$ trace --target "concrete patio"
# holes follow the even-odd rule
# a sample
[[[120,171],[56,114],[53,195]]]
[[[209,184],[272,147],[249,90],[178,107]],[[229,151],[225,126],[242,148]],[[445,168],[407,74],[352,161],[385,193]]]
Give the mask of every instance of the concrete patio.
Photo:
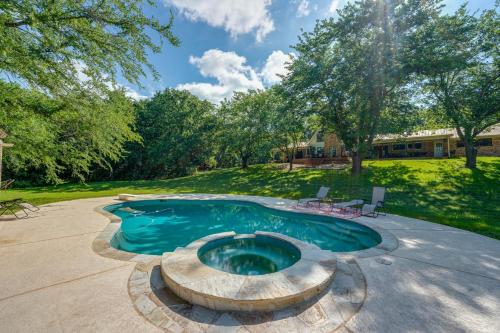
[[[98,206],[114,202],[113,197],[54,203],[47,205],[27,219],[0,218],[0,293],[0,332],[160,332],[163,331],[140,314],[129,295],[129,279],[136,266],[136,262],[111,259],[95,254],[91,244],[110,222],[108,218],[94,210]],[[337,332],[500,332],[500,241],[465,231],[423,221],[390,215],[375,219],[365,218],[354,219],[386,230],[397,238],[399,245],[396,249],[383,255],[355,259],[366,282],[365,298],[358,312],[337,327]],[[250,324],[242,325],[234,317],[209,324],[209,330],[215,332],[237,332],[258,331]],[[191,332],[193,326],[185,327],[178,326],[175,330]],[[302,328],[296,330],[315,331],[314,327]]]

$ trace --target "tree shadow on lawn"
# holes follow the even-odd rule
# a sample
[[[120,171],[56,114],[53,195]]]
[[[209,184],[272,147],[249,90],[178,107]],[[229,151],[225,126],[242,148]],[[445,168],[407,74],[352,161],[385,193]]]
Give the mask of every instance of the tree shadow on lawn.
[[[440,202],[448,207],[447,218],[454,222],[450,225],[455,225],[465,229],[470,229],[495,238],[500,238],[500,222],[498,218],[500,215],[500,207],[498,204],[500,200],[500,161],[493,161],[488,163],[479,161],[477,170],[470,170],[463,167],[455,168],[448,166],[442,166],[439,168],[440,182],[440,190],[429,194],[435,201]]]
[[[467,170],[457,159],[456,163],[447,163],[439,164],[434,178],[422,180],[416,184],[406,182],[395,189],[400,194],[396,195],[391,190],[391,199],[387,204],[390,211],[398,214],[425,219],[460,228],[474,231],[490,237],[500,238],[500,223],[497,218],[500,214],[500,210],[497,204],[500,200],[500,162],[479,162],[477,170]]]
[[[290,172],[279,168],[274,165],[254,165],[245,170],[239,168],[223,169],[175,179],[134,181],[97,182],[86,184],[68,184],[52,187],[29,188],[25,191],[37,194],[54,193],[79,193],[113,195],[121,192],[140,193],[194,193],[262,195],[295,199],[314,196],[321,185],[331,187],[329,197],[341,200],[362,199],[371,200],[373,186],[387,186],[386,201],[387,211],[403,215],[460,227],[495,237],[500,238],[500,223],[493,223],[500,213],[494,202],[500,202],[498,187],[500,189],[500,161],[478,161],[478,170],[471,171],[463,167],[461,160],[446,160],[447,164],[430,161],[409,166],[405,163],[397,162],[385,165],[372,163],[358,176],[352,176],[348,170],[297,169]]]

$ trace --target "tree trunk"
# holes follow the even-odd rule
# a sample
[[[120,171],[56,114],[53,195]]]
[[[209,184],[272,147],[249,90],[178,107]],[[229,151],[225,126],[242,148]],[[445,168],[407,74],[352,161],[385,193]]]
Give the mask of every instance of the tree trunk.
[[[289,171],[292,171],[293,167],[293,163],[295,152],[293,148],[291,152],[290,152],[288,157],[289,161]]]
[[[248,168],[248,162],[249,158],[247,156],[243,156],[241,161],[241,165],[242,169],[244,169]]]
[[[476,147],[474,147],[473,139],[469,142],[464,142],[466,159],[465,167],[471,169],[476,169],[477,151]]]
[[[353,152],[352,155],[352,174],[353,174],[357,175],[361,173],[362,167],[362,158],[361,154],[358,153],[360,152]]]

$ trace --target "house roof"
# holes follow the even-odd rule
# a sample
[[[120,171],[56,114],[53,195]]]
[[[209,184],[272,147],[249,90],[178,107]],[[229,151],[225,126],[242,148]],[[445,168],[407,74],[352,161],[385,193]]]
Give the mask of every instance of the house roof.
[[[425,130],[402,134],[395,134],[379,135],[375,137],[374,143],[379,143],[383,142],[417,140],[428,139],[449,138],[453,138],[458,139],[459,137],[456,129],[452,128],[444,128],[446,129]],[[500,124],[497,124],[485,130],[480,134],[476,137],[483,137],[500,136]]]
[[[485,137],[496,136],[500,136],[500,124],[495,124],[497,125],[492,126],[477,136],[479,137]]]
[[[297,148],[305,148],[309,147],[310,143],[310,141],[302,141],[304,142],[300,142],[297,144]],[[294,145],[289,145],[288,148],[292,148],[293,146]]]

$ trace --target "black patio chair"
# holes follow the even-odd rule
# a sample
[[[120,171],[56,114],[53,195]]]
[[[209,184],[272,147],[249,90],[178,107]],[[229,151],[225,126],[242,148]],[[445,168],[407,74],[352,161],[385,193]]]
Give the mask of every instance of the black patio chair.
[[[0,216],[4,215],[8,212],[12,215],[14,215],[17,219],[26,218],[28,217],[28,213],[23,209],[21,208],[25,215],[24,216],[20,216],[18,215],[19,211],[15,208],[19,208],[19,200],[21,199],[13,199],[15,200],[0,201]]]
[[[16,180],[12,179],[8,179],[10,180],[3,181],[0,186],[0,190],[5,190],[9,188],[14,182]]]

